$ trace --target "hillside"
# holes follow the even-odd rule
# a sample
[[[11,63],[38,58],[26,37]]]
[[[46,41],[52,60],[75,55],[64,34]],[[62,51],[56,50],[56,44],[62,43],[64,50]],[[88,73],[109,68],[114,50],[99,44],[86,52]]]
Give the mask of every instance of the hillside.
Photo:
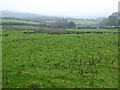
[[[15,12],[11,11],[0,11],[1,14],[2,12],[2,17],[1,18],[9,17],[10,18],[17,18],[31,21],[39,21],[37,22],[42,21],[46,21],[57,20],[61,18],[59,17],[49,16],[37,14],[31,13]]]
[[[43,15],[36,14],[30,13],[24,13],[18,12],[8,11],[0,11],[1,12],[2,12],[2,17],[11,17],[20,18],[24,18],[37,17],[42,17]]]

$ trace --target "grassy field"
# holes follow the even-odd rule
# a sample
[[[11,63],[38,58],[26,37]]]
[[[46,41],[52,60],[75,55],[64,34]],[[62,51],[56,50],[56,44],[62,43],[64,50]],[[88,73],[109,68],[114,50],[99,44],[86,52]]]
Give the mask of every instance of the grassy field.
[[[94,25],[99,23],[96,21],[83,20],[82,20],[72,20],[76,23],[75,24],[88,25]]]
[[[13,26],[11,25],[15,26],[16,24],[16,26],[20,25],[25,26],[38,26],[42,24],[41,22],[35,22],[22,20],[16,19],[0,19],[1,23],[0,21],[0,24],[5,25]]]
[[[58,21],[53,21],[55,20],[51,21],[43,21],[46,23],[56,23]]]
[[[9,31],[10,30],[3,30],[2,45],[3,45],[2,50],[2,55],[3,59],[2,60],[2,64],[3,84],[3,88],[57,88],[104,88],[117,88],[118,86],[118,35],[116,34],[83,34],[59,34],[61,35],[53,34],[46,34],[48,33],[43,34],[39,33],[29,34],[22,33],[26,32],[22,30],[17,31],[13,30]]]
[[[39,22],[35,22],[22,20],[13,19],[0,19],[1,20],[2,20],[2,23],[21,23],[30,24],[34,24],[32,25],[37,24],[41,24]]]
[[[1,22],[6,24],[7,23],[21,23],[33,25],[38,25],[42,23],[38,22],[28,21],[16,19],[0,19]],[[93,21],[85,20],[72,20],[76,23],[75,24],[88,25],[94,25],[98,23],[97,21]],[[51,23],[55,23],[57,21],[46,21],[44,22],[50,24]]]

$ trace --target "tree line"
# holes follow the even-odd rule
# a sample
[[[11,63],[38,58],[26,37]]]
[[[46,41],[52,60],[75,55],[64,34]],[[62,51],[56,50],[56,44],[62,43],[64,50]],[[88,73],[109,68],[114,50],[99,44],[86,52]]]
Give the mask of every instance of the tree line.
[[[109,16],[106,18],[104,18],[101,22],[100,20],[99,26],[111,26],[116,27],[120,26],[120,13],[116,12],[114,13],[113,13]]]

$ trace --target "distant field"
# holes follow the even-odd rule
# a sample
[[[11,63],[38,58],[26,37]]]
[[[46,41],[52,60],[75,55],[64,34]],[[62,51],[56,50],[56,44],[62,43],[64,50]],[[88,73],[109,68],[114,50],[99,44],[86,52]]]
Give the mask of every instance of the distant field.
[[[12,19],[2,19],[2,22],[19,22],[24,23],[35,24],[39,24],[39,22],[34,22],[22,20]]]
[[[57,88],[110,88],[117,88],[118,86],[118,35],[116,34],[62,34],[42,34],[40,33],[26,34],[23,32],[29,32],[31,31],[23,30],[19,31],[15,30],[3,30],[2,45],[3,46],[2,51],[2,59],[3,57],[2,66],[2,70],[3,88]]]
[[[36,22],[28,21],[20,20],[14,19],[0,19],[1,20],[2,20],[2,23],[18,23],[31,24],[35,25],[42,24],[40,22]]]
[[[22,20],[12,19],[0,19],[0,21],[2,21],[4,23],[19,23],[30,24],[37,25],[42,23],[39,22],[35,22]],[[85,20],[73,20],[76,24],[87,25],[93,25],[99,23],[97,21],[93,21]],[[55,23],[57,21],[43,21],[46,23]]]
[[[57,21],[45,21],[43,22],[50,23],[55,23]]]
[[[94,25],[99,23],[96,21],[83,20],[73,20],[76,24],[87,25]]]

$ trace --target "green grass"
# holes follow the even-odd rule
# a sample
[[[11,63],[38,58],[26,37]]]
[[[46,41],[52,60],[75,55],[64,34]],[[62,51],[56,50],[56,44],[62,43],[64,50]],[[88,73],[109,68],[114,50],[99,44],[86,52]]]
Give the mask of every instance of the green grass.
[[[31,24],[35,25],[42,24],[40,22],[36,22],[28,21],[20,20],[14,19],[0,19],[1,20],[2,20],[2,23],[18,23]]]
[[[18,25],[31,26],[38,26],[44,23],[39,22],[35,22],[22,20],[12,19],[0,19],[1,23],[0,21],[0,24],[5,25]]]
[[[116,34],[64,34],[58,35],[52,34],[54,35],[48,34],[25,34],[23,33],[24,31],[3,30],[3,41],[2,43],[3,47],[2,51],[3,63],[3,73],[2,71],[3,77],[3,88],[56,88],[54,87],[63,88],[79,88],[77,87],[84,88],[117,88],[118,86],[118,45],[117,47],[118,39],[118,35]]]
[[[88,25],[94,25],[99,23],[96,21],[83,20],[82,20],[72,20],[76,23],[75,24]]]

